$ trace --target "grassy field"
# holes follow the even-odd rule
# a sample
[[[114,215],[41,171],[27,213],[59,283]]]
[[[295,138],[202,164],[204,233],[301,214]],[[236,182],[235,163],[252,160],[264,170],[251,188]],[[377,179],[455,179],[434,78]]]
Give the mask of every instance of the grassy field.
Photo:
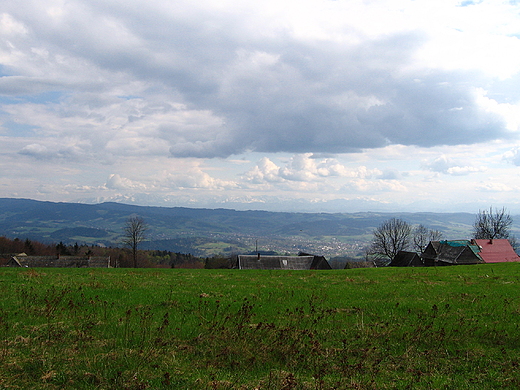
[[[520,384],[520,263],[436,268],[362,269],[335,271],[271,271],[144,269],[0,269],[0,389],[336,389],[479,389],[518,388]]]

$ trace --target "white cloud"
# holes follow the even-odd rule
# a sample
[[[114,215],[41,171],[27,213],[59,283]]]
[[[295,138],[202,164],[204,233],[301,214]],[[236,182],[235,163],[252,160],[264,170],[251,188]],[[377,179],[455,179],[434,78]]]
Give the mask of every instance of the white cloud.
[[[507,186],[506,172],[514,175],[520,160],[516,148],[520,119],[520,4],[504,0],[485,0],[473,3],[448,0],[426,3],[409,0],[339,1],[318,0],[245,2],[236,0],[169,1],[27,0],[22,7],[18,1],[6,0],[0,6],[0,165],[9,167],[0,182],[5,194],[22,193],[52,197],[53,189],[63,197],[73,193],[120,193],[125,196],[182,196],[191,200],[213,191],[240,198],[260,199],[258,191],[273,191],[278,196],[334,197],[396,193],[410,201],[433,175],[438,189],[447,181],[460,183],[461,191],[474,191],[485,172]],[[46,172],[62,172],[69,168],[75,171],[59,182]],[[16,190],[15,173],[26,175],[22,190]],[[241,168],[233,161],[242,158]]]
[[[106,188],[113,190],[117,190],[140,189],[140,190],[147,189],[145,185],[140,183],[136,183],[131,180],[127,178],[122,177],[118,174],[110,174],[105,184]]]
[[[455,160],[445,155],[442,155],[432,161],[428,162],[423,162],[423,166],[427,169],[434,172],[438,172],[450,175],[458,176],[461,175],[467,175],[471,173],[484,172],[488,169],[483,166],[477,167],[471,166],[459,161],[455,161]]]
[[[513,164],[517,166],[520,166],[520,147],[516,147],[504,153],[503,158],[504,160]]]
[[[506,124],[506,128],[511,131],[516,131],[520,130],[520,101],[515,104],[507,103],[500,103],[495,100],[488,97],[486,91],[482,88],[477,88],[475,92],[477,97],[476,101],[479,106],[486,111],[495,113],[501,116],[504,120]],[[520,65],[516,69],[520,69]],[[520,47],[517,49],[520,50]],[[519,57],[520,60],[520,54]]]
[[[343,176],[347,176],[351,173],[335,159],[326,159],[319,161],[313,158],[313,153],[306,153],[292,156],[284,166],[280,167],[268,158],[262,158],[257,165],[245,174],[245,178],[250,181],[255,183],[268,182],[280,182],[293,181],[304,182],[319,181],[326,177]]]
[[[354,191],[364,193],[394,192],[406,192],[408,191],[407,187],[397,180],[368,180],[360,178],[361,179],[354,179],[344,187],[350,191]]]
[[[280,182],[284,180],[280,176],[280,168],[273,162],[268,158],[264,156],[257,164],[254,168],[245,173],[244,178],[245,180],[255,184],[259,184],[265,182],[271,183],[274,182]]]
[[[23,24],[17,21],[10,15],[6,13],[2,13],[0,16],[0,34],[5,37],[11,37],[22,36],[27,34],[27,30]]]
[[[203,171],[201,168],[195,166],[184,172],[179,172],[170,174],[165,184],[174,189],[184,189],[182,188],[193,189],[218,190],[232,189],[238,187],[236,182],[218,179]]]
[[[488,182],[482,183],[478,185],[477,185],[476,189],[479,191],[490,192],[507,192],[516,191],[518,190],[518,186],[512,186],[505,184],[501,182],[494,182],[490,181]]]

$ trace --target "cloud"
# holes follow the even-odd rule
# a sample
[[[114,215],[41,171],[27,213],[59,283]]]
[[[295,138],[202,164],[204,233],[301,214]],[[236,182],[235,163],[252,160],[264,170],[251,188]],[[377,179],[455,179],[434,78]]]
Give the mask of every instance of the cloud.
[[[245,173],[244,178],[245,180],[255,184],[258,184],[266,182],[269,183],[281,182],[285,180],[280,176],[280,167],[279,167],[267,157],[263,157],[257,164],[254,168]]]
[[[367,193],[392,192],[406,192],[408,191],[407,187],[400,182],[396,180],[367,180],[363,178],[355,179],[344,186],[343,190]]]
[[[518,190],[517,186],[512,187],[512,186],[499,182],[494,182],[490,181],[488,182],[482,183],[476,186],[477,191],[488,192],[509,192]]]
[[[377,169],[368,169],[364,166],[360,166],[354,169],[348,168],[337,160],[332,158],[318,159],[311,153],[300,154],[295,155],[288,160],[284,166],[279,166],[267,157],[262,158],[255,166],[243,175],[243,179],[249,182],[257,184],[264,183],[310,182],[322,182],[327,178],[354,178],[367,179],[381,177],[384,173]]]
[[[238,187],[237,183],[232,181],[220,179],[213,177],[198,167],[194,166],[183,172],[179,172],[170,174],[166,182],[168,187],[172,189],[195,189],[216,190],[233,189]]]
[[[446,155],[442,155],[431,162],[423,162],[423,166],[427,169],[431,171],[451,175],[458,176],[467,175],[473,173],[483,172],[487,170],[487,168],[483,166],[477,167],[471,166],[459,161],[456,161]]]
[[[489,96],[486,101],[474,91],[494,86],[487,76],[475,70],[425,64],[424,49],[434,53],[432,24],[401,24],[398,9],[385,2],[366,3],[356,2],[349,8],[339,3],[308,2],[300,11],[272,3],[247,5],[231,1],[222,6],[209,0],[198,3],[179,1],[173,9],[167,2],[130,1],[123,6],[116,2],[78,1],[59,4],[47,1],[31,1],[23,9],[9,0],[0,20],[6,34],[0,54],[8,74],[0,79],[6,94],[15,95],[61,90],[73,96],[64,105],[43,107],[42,116],[55,115],[56,131],[67,131],[71,122],[88,120],[91,131],[83,130],[83,137],[94,139],[116,131],[114,124],[103,118],[109,111],[95,104],[103,102],[99,95],[90,102],[84,99],[87,93],[104,93],[114,101],[120,92],[143,97],[110,105],[115,118],[124,118],[133,100],[143,104],[135,117],[144,126],[132,128],[136,142],[142,139],[146,149],[179,157],[213,158],[253,151],[265,153],[346,153],[393,144],[425,146],[468,144],[510,136],[511,109]],[[124,148],[113,147],[121,138],[115,135],[113,143],[107,140],[99,146],[113,153],[144,153],[131,142]],[[383,16],[383,10],[397,18],[395,23],[385,22],[386,31],[379,31],[378,18]],[[501,54],[509,51],[516,41],[509,36]],[[160,145],[145,139],[149,132],[160,138]],[[156,106],[157,102],[166,96],[173,103]],[[170,110],[160,118],[154,108],[165,109]],[[181,116],[191,117],[196,122],[182,123]],[[405,12],[419,12],[410,2]],[[366,26],[358,22],[363,15]],[[441,62],[447,56],[436,56]]]
[[[516,166],[520,166],[520,147],[516,147],[504,153],[503,158],[504,160],[509,162]]]
[[[50,148],[44,145],[37,143],[30,144],[22,148],[18,153],[22,155],[30,156],[39,160],[50,160],[55,159],[74,160],[78,160],[84,153],[80,146],[76,145],[72,142],[68,145],[63,145],[63,142],[58,148]]]
[[[373,1],[286,0],[247,2],[236,0],[167,1],[27,0],[22,8],[19,1],[7,0],[0,5],[0,160],[3,169],[0,185],[5,194],[36,194],[52,201],[53,191],[62,200],[76,192],[98,199],[117,195],[122,199],[181,199],[191,202],[218,194],[220,198],[305,197],[311,200],[358,196],[401,202],[434,194],[462,198],[461,194],[478,189],[484,170],[506,186],[520,162],[517,146],[520,120],[520,5],[511,1],[481,1],[463,6],[457,2]],[[446,182],[450,182],[450,195],[441,192]],[[482,202],[483,190],[474,197]]]
[[[147,188],[144,184],[137,183],[127,178],[122,177],[118,174],[110,174],[104,186],[108,189],[114,190],[143,189]]]

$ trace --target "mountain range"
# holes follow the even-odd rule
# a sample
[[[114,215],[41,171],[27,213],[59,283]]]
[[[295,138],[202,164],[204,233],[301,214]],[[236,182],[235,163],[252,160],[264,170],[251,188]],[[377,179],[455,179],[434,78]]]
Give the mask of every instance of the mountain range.
[[[370,240],[373,230],[388,218],[399,217],[414,225],[421,224],[431,229],[440,230],[445,238],[454,239],[470,238],[475,215],[468,213],[386,213],[380,212],[344,213],[307,213],[256,211],[240,211],[229,209],[207,209],[176,207],[155,207],[131,205],[111,202],[94,204],[46,202],[26,199],[0,198],[0,235],[12,238],[36,240],[47,243],[82,244],[109,246],[121,246],[123,229],[128,218],[136,215],[142,217],[148,226],[147,241],[140,246],[144,249],[166,250],[202,256],[248,252],[252,250],[275,251],[279,253],[295,254],[300,251],[329,256],[359,256]],[[515,223],[512,232],[519,231],[519,226]]]

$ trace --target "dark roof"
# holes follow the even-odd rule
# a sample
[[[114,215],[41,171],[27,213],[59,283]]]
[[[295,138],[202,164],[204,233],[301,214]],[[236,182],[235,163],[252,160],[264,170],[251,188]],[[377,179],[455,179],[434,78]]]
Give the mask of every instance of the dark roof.
[[[88,257],[66,256],[13,256],[6,266],[19,267],[56,267],[71,268],[84,267],[107,268],[110,266],[110,257]]]
[[[520,260],[510,243],[508,239],[495,239],[491,240],[487,239],[477,239],[473,240],[480,250],[479,254],[482,259],[487,263],[510,262],[516,262]]]
[[[274,270],[278,269],[283,270],[310,270],[315,256],[270,256],[248,255],[238,255],[238,265],[239,269],[259,269]]]
[[[316,270],[331,270],[332,268],[329,263],[324,256],[311,255],[303,252],[299,252],[298,256],[313,256],[313,260],[311,265],[311,269]]]
[[[472,264],[484,263],[479,254],[479,247],[468,240],[444,240],[442,241],[431,241],[421,256],[424,261],[425,265],[432,265],[442,263],[449,265]]]
[[[403,251],[399,251],[398,253],[391,262],[389,266],[408,267],[412,267],[425,266],[422,260],[418,254],[414,252]]]

